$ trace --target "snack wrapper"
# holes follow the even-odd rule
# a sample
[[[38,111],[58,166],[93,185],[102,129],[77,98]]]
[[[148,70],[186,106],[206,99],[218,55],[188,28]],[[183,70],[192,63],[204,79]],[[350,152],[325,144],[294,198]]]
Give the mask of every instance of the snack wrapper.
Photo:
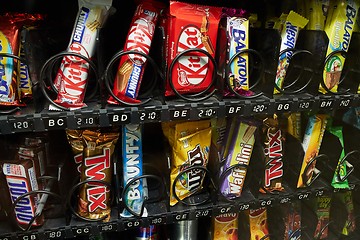
[[[286,114],[287,120],[288,120],[287,127],[287,131],[289,134],[293,136],[301,142],[302,140],[302,135],[301,137],[302,132],[301,127],[301,112],[294,112],[292,113]]]
[[[149,1],[140,1],[133,16],[129,31],[125,42],[124,51],[137,51],[148,55],[149,54],[152,41],[160,12],[164,6],[158,2],[151,0]],[[145,57],[135,54],[123,55],[120,60],[114,82],[113,92],[118,98],[127,102],[140,102],[136,99],[138,94],[147,62]],[[119,104],[111,95],[108,100],[108,103],[113,104]]]
[[[330,0],[313,0],[309,1],[306,1],[305,4],[307,9],[306,13],[307,12],[306,16],[309,20],[309,21],[306,27],[307,30],[314,30],[323,31],[325,28],[325,24],[327,16],[327,9],[329,8],[329,4]]]
[[[261,207],[263,208],[255,209],[256,210],[250,209],[249,212],[249,217],[251,240],[258,240],[270,234],[269,233],[267,221],[267,211],[265,207]]]
[[[96,38],[101,27],[105,22],[112,4],[112,0],[78,0],[79,6],[78,12],[67,51],[73,53],[79,54],[88,59],[92,59],[94,57],[96,46]],[[60,66],[54,80],[54,84],[58,92],[57,97],[54,101],[58,105],[71,109],[77,109],[85,107],[87,105],[83,102],[85,95],[89,74],[89,63],[81,58],[69,55],[62,58]],[[59,110],[57,107],[51,104],[48,110]]]
[[[238,214],[236,213],[227,213],[216,216],[213,217],[213,235],[212,239],[215,240],[237,240],[238,238]]]
[[[300,202],[293,202],[291,203],[286,204],[288,205],[284,205],[285,215],[285,233],[284,240],[300,240],[301,238],[301,206]]]
[[[308,22],[308,20],[294,11],[290,11],[289,15],[288,13],[283,29],[282,27],[281,36],[282,40],[281,41],[280,52],[287,49],[295,48],[295,46],[300,29],[304,28]],[[289,51],[280,55],[279,58],[278,64],[275,81],[275,83],[281,90],[285,78],[287,69],[289,65],[290,60],[293,54],[293,51]],[[280,92],[274,87],[274,94],[279,94]]]
[[[327,239],[328,233],[328,229],[329,227],[327,226],[329,222],[330,216],[331,197],[325,195],[323,196],[317,197],[317,207],[316,212],[318,219],[316,229],[314,234],[314,238],[319,239]]]
[[[85,129],[82,134],[84,145],[83,159],[81,177],[81,181],[90,180],[101,180],[111,184],[113,171],[113,165],[111,161],[112,155],[114,151],[115,145],[120,134],[115,130],[98,129],[94,130]],[[78,213],[81,216],[90,219],[100,219],[105,222],[110,220],[110,214],[111,210],[110,201],[110,190],[108,186],[100,183],[90,183],[92,182],[81,185],[79,192]]]
[[[178,200],[174,197],[173,188],[173,184],[175,184],[175,190],[177,195],[181,200],[192,195],[201,189],[205,173],[201,170],[194,169],[183,174],[179,177],[177,182],[173,182],[180,172],[185,170],[190,167],[195,166],[199,166],[206,167],[208,162],[210,144],[211,142],[211,133],[210,120],[204,120],[202,121],[186,122],[175,125],[175,131],[174,142],[172,148],[170,184],[170,205],[172,206],[176,204]]]
[[[255,139],[254,135],[257,128],[256,126],[251,124],[250,122],[244,121],[240,118],[235,118],[231,124],[234,125],[233,130],[233,134],[227,143],[229,144],[228,149],[228,153],[223,155],[224,160],[223,165],[220,169],[220,177],[230,167],[236,164],[241,164],[245,167],[249,165]],[[241,196],[244,184],[247,171],[247,168],[237,167],[228,172],[224,178],[224,181],[220,183],[220,190],[223,195],[227,198],[233,199]]]
[[[324,114],[314,114],[309,117],[302,144],[305,153],[301,168],[299,177],[298,179],[297,188],[304,187],[306,186],[303,180],[303,174],[307,175],[306,176],[306,183],[310,183],[312,178],[313,173],[315,169],[316,161],[314,161],[305,174],[305,169],[309,162],[318,155],[321,144],[326,127],[328,118],[328,115]]]
[[[23,62],[19,61],[17,65],[18,77],[18,81],[17,79],[18,85],[18,92],[20,100],[31,99],[32,97],[32,83],[30,77],[29,69],[27,64]],[[19,54],[17,55],[21,58],[26,59],[24,47],[25,41],[25,35],[27,31],[26,28],[23,28],[20,34],[19,50]]]
[[[21,30],[24,26],[33,24],[38,21],[43,20],[44,16],[40,14],[18,13],[8,13],[0,17],[0,53],[5,53],[14,55],[19,56],[20,34]],[[2,70],[0,74],[0,106],[25,106],[25,103],[21,101],[20,93],[18,89],[18,82],[19,74],[21,78],[21,72],[18,71],[18,64],[22,64],[18,60],[14,60],[14,58],[0,56],[0,67]]]
[[[327,23],[325,29],[325,31],[329,39],[329,42],[327,50],[326,56],[329,56],[332,52],[337,51],[343,51],[347,52],[349,47],[353,30],[358,13],[360,4],[359,0],[337,0],[335,4],[336,8],[332,8],[332,14],[328,16]],[[323,72],[323,80],[326,87],[333,92],[337,92],[338,85],[341,77],[341,73],[345,63],[345,57],[342,53],[337,53],[332,56],[329,59],[325,64]],[[320,84],[319,87],[319,93],[327,93],[326,89]]]
[[[342,202],[346,208],[347,212],[347,219],[343,227],[342,232],[343,235],[347,236],[354,232],[356,229],[356,222],[354,208],[354,204],[353,199],[352,192],[350,189],[349,191],[339,192],[340,196]]]
[[[124,186],[135,177],[140,177],[143,173],[143,163],[142,140],[142,132],[143,126],[138,124],[127,124],[123,125],[122,132],[122,143],[123,165],[123,182]],[[136,181],[126,189],[125,196],[123,200],[128,207],[135,213],[140,214],[144,203],[145,195],[145,188],[144,190],[145,181],[144,179],[140,179]],[[122,217],[129,217],[134,216],[125,208],[121,214]],[[146,217],[147,215],[146,207],[143,212],[143,216]]]
[[[262,132],[264,136],[264,143],[265,165],[265,174],[263,179],[262,186],[259,190],[262,193],[277,191],[285,191],[282,185],[283,169],[283,165],[284,147],[285,137],[284,130],[280,125],[278,117],[275,113],[272,117],[268,117],[263,120],[263,127]]]
[[[84,143],[82,137],[83,130],[78,130],[66,129],[66,136],[69,143],[71,147],[73,154],[74,161],[77,167],[78,172],[81,173],[81,169],[83,158]]]
[[[336,189],[349,189],[349,184],[347,178],[343,181],[340,179],[346,176],[347,172],[347,164],[346,159],[342,164],[341,162],[344,157],[345,157],[344,142],[343,138],[342,127],[340,126],[329,126],[327,129],[329,132],[337,137],[341,145],[341,152],[336,169],[331,183],[332,187]]]
[[[197,48],[207,51],[213,58],[215,56],[218,26],[222,12],[222,8],[188,3],[176,1],[170,1],[169,14],[166,32],[167,37],[166,42],[166,66],[169,67],[176,55],[186,50]],[[168,81],[173,81],[174,88],[181,94],[199,93],[207,89],[212,81],[214,67],[209,58],[203,54],[196,52],[191,52],[182,56],[174,65],[172,76],[166,83],[165,96],[174,96],[175,94],[172,90]]]

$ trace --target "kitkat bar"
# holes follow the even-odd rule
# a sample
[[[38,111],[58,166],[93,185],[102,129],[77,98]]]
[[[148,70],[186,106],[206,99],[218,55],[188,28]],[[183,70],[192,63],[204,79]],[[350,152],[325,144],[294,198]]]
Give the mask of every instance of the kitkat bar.
[[[159,16],[160,11],[165,7],[163,4],[154,0],[146,0],[148,1],[141,0],[138,4],[135,12],[133,16],[123,51],[136,51],[147,55],[149,54],[152,41]],[[116,74],[112,91],[116,97],[126,102],[139,102],[137,98],[140,87],[147,62],[146,58],[138,54],[129,54],[121,57]],[[107,103],[114,104],[120,104],[117,100],[110,96]]]
[[[7,13],[7,14],[0,16],[0,53],[11,54],[18,56],[19,52],[20,38],[20,34],[21,30],[24,25],[33,24],[37,21],[41,20],[45,17],[40,14],[18,13]],[[14,58],[0,56],[0,106],[25,106],[25,103],[21,102],[18,87],[18,75],[19,73],[17,67],[18,60],[14,60]]]
[[[19,160],[17,161],[12,161],[6,162],[2,164],[2,169],[4,174],[6,178],[6,182],[8,187],[10,198],[13,204],[21,195],[38,189],[37,179],[32,160]],[[14,213],[9,213],[14,215],[18,226],[25,229],[31,224],[31,226],[39,226],[43,225],[44,221],[44,215],[42,214],[38,217],[31,223],[32,220],[35,217],[39,199],[37,194],[32,194],[23,198],[19,201],[14,209]]]
[[[166,64],[168,68],[176,56],[183,51],[195,48],[205,50],[213,57],[215,56],[218,27],[222,10],[220,7],[207,6],[175,1],[170,1],[170,5],[168,14],[166,34],[167,38],[166,47]],[[209,58],[203,54],[195,51],[184,55],[174,63],[171,74],[173,79],[167,79],[165,96],[174,96],[175,92],[171,89],[169,81],[172,81],[175,89],[181,94],[189,94],[198,93],[206,90],[211,84],[213,75],[214,67]]]

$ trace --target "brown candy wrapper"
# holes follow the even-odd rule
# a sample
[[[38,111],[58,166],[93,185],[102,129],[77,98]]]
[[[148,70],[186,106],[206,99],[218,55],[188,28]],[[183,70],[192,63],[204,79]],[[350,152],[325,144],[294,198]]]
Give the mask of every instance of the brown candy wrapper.
[[[82,167],[81,177],[81,181],[90,180],[101,180],[111,184],[112,168],[111,158],[114,151],[115,145],[119,137],[118,131],[109,131],[109,132],[98,130],[83,130],[82,137],[84,141],[84,147]],[[109,221],[111,209],[109,201],[110,195],[110,188],[100,183],[85,183],[80,189],[78,209],[78,214],[86,218],[93,219],[101,219],[104,221]]]
[[[280,126],[280,121],[275,113],[272,117],[268,117],[263,120],[263,127],[262,132],[264,140],[265,167],[265,174],[263,180],[262,186],[259,191],[262,193],[277,191],[285,191],[282,185],[283,169],[283,165],[284,147],[285,137],[284,130],[283,126]]]
[[[285,229],[284,240],[297,240],[301,239],[301,203],[299,202],[292,202],[284,206],[283,204],[283,206],[285,213]]]

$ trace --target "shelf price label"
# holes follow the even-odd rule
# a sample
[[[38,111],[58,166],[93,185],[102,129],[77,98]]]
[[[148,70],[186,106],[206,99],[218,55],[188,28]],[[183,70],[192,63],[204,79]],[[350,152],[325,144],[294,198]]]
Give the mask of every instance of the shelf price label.
[[[102,232],[110,232],[117,231],[117,224],[115,223],[108,223],[106,224],[102,224],[98,226],[99,231]]]
[[[45,231],[45,235],[47,239],[61,239],[65,238],[65,231],[62,229],[56,229],[58,230]]]
[[[242,211],[250,209],[250,204],[247,203],[239,205],[239,210]]]
[[[170,115],[170,120],[186,120],[190,119],[190,110],[189,108],[185,108],[183,109],[173,109],[169,111]]]
[[[298,105],[298,110],[302,111],[307,110],[312,108],[312,101],[308,100],[301,100]]]
[[[63,129],[67,128],[67,118],[65,117],[58,117],[54,118],[47,117],[43,118],[43,119],[45,127],[46,130],[57,129]]]
[[[255,103],[250,105],[251,109],[250,113],[258,114],[262,113],[266,113],[266,112],[269,108],[269,104],[265,103]]]
[[[200,210],[196,210],[195,212],[195,216],[196,218],[205,217],[211,216],[212,212],[211,209],[202,209]]]
[[[201,119],[206,118],[204,119],[208,118],[212,118],[217,116],[217,109],[213,108],[199,108],[197,113],[198,118]]]
[[[12,131],[15,132],[26,132],[34,130],[34,119],[25,117],[15,117],[17,118],[12,118],[8,120],[10,126]]]
[[[161,120],[161,110],[139,110],[139,118],[140,122],[157,122]]]
[[[77,115],[76,118],[76,125],[79,127],[91,127],[98,126],[99,124],[99,120],[98,116],[94,115]]]
[[[165,217],[167,216],[157,216],[155,217],[149,218],[149,221],[150,225],[157,225],[166,223],[167,218]]]

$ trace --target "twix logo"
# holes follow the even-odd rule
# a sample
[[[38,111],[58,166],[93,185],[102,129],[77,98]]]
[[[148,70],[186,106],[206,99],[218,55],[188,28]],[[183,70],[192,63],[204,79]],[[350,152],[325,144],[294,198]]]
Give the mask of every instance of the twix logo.
[[[208,57],[199,55],[195,52],[186,54],[181,57],[178,62],[178,83],[182,86],[186,86],[190,84],[195,85],[200,84],[205,78],[207,74],[209,62]],[[196,48],[206,50],[201,38],[201,33],[199,28],[193,25],[190,25],[183,28],[178,40],[177,52],[182,52],[186,50]]]
[[[84,163],[86,168],[85,175],[87,179],[104,180],[106,179],[105,169],[110,168],[110,148],[103,148],[103,154],[84,158]],[[93,212],[98,208],[106,210],[107,205],[107,199],[106,195],[109,191],[107,187],[102,184],[98,183],[91,183],[86,191],[87,195],[87,200],[89,201],[88,210],[89,212]]]
[[[271,181],[277,178],[279,178],[283,176],[283,171],[282,166],[283,168],[282,156],[283,158],[282,149],[283,151],[282,142],[282,133],[280,129],[279,129],[274,133],[268,130],[267,137],[269,140],[268,144],[268,148],[265,148],[265,154],[269,159],[269,161],[271,161],[265,171],[265,186],[268,187],[271,185]]]

